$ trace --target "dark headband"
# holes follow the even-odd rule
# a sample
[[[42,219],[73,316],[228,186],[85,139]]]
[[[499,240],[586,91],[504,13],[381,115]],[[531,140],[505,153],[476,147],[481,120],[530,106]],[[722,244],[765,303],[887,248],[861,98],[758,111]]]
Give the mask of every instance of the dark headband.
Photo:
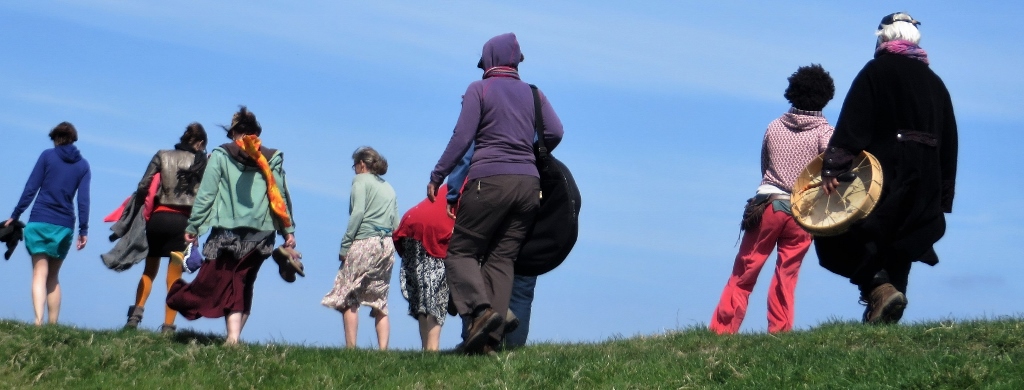
[[[916,27],[922,23],[914,19],[908,14],[904,12],[897,12],[885,16],[881,21],[877,29],[882,31],[883,26],[890,25],[896,22],[901,21],[911,23]]]

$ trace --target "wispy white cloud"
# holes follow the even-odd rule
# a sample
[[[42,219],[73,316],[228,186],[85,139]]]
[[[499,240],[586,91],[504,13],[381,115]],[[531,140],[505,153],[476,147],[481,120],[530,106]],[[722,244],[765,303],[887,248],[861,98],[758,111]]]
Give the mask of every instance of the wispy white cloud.
[[[125,113],[115,108],[95,101],[65,97],[60,97],[48,94],[36,92],[20,92],[16,91],[9,94],[12,98],[27,102],[68,109],[81,110],[91,112],[124,117]]]
[[[104,0],[64,1],[64,6],[14,5],[19,7],[126,34],[215,50],[249,51],[290,61],[288,50],[299,48],[335,59],[353,59],[383,64],[388,69],[413,67],[443,72],[454,61],[464,62],[476,55],[483,40],[499,32],[514,31],[519,34],[528,58],[523,70],[551,80],[645,91],[710,93],[760,100],[777,100],[785,78],[796,66],[814,62],[823,63],[837,79],[837,96],[843,96],[850,79],[870,56],[871,31],[878,12],[873,5],[809,5],[802,3],[742,4],[651,3],[644,7],[624,9],[598,3],[563,4],[486,2],[425,3],[385,1],[366,3],[341,3],[330,1],[311,1],[296,3],[213,2],[186,0],[155,3],[139,3]],[[1024,78],[1003,72],[984,72],[995,65],[974,64],[972,71],[949,74],[949,84],[981,86],[954,96],[963,110],[985,115],[1019,118],[1020,91]],[[942,49],[953,53],[985,51],[969,58],[990,58],[989,64],[1014,63],[1008,52],[959,41]],[[928,8],[942,24],[941,15],[954,12],[954,5],[940,4]],[[935,34],[936,39],[950,39],[948,35]],[[261,50],[272,46],[280,50]]]

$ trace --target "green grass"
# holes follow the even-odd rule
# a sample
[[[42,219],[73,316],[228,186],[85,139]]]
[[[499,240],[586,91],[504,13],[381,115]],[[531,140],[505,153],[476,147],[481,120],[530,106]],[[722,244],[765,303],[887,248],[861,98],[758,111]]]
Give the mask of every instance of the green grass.
[[[222,346],[220,337],[183,331],[172,338],[145,331],[96,331],[57,326],[39,328],[18,322],[0,321],[0,388],[290,388],[393,388],[397,389],[458,388],[609,388],[733,388],[756,389],[829,388],[955,388],[1024,388],[1024,319],[1010,318],[992,320],[958,321],[892,326],[870,326],[840,322],[823,324],[811,330],[778,335],[754,334],[721,337],[701,329],[688,329],[657,336],[619,339],[590,344],[539,344],[491,357],[473,357],[413,351],[346,350],[270,344],[253,344],[232,348]]]

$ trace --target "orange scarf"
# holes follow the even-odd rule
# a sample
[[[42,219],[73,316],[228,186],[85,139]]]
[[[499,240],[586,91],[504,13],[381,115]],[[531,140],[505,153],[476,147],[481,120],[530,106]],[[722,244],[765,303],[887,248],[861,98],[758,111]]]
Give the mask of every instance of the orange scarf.
[[[284,227],[289,227],[292,225],[290,217],[288,213],[287,206],[280,191],[276,185],[276,181],[272,173],[267,158],[260,152],[261,140],[255,135],[246,135],[235,141],[236,145],[251,158],[256,162],[264,177],[267,184],[267,195],[270,202],[271,211],[282,221]]]

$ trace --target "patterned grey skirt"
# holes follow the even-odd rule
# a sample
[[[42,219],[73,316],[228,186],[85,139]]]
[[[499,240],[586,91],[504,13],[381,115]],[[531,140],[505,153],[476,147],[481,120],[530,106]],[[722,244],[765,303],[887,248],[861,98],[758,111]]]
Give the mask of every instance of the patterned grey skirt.
[[[384,236],[355,240],[350,248],[345,260],[336,277],[333,289],[321,300],[324,306],[341,311],[361,305],[367,306],[388,316],[387,300],[394,260],[394,244],[391,236]],[[371,316],[375,313],[371,310]]]
[[[409,302],[409,315],[416,318],[422,315],[428,315],[434,317],[440,325],[444,325],[449,297],[449,288],[446,280],[444,263],[443,259],[428,255],[422,244],[414,239],[408,238],[403,238],[398,242],[401,249],[399,253],[402,258],[402,265],[400,271],[400,284],[403,297]]]

